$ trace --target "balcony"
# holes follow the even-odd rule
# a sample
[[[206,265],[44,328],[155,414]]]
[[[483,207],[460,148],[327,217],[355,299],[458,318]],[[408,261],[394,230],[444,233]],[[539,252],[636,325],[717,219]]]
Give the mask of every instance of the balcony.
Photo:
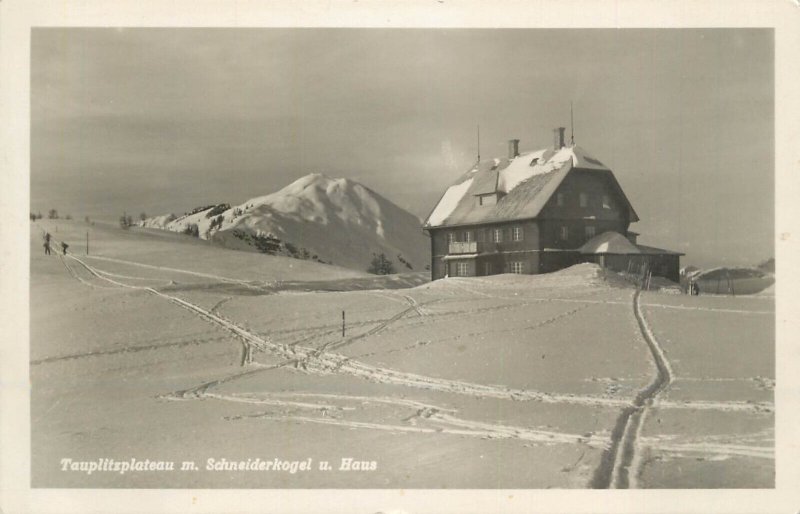
[[[453,242],[449,243],[449,249],[448,253],[451,255],[458,254],[473,254],[480,253],[484,251],[484,243],[480,242],[473,241],[469,242]]]

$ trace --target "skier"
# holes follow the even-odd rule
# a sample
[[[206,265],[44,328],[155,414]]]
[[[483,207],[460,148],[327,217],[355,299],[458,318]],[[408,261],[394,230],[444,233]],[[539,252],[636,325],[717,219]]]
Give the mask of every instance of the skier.
[[[44,244],[45,254],[50,256],[51,252],[50,243],[50,239],[51,237],[49,233],[46,233],[44,237],[45,241]]]
[[[69,246],[67,243],[63,242],[61,243],[63,254],[66,255],[68,246]]]

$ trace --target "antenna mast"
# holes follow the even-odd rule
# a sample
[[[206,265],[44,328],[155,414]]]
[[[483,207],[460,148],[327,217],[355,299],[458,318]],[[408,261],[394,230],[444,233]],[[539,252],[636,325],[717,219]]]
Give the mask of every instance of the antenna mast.
[[[570,105],[570,111],[571,139],[571,146],[574,146],[575,142],[574,141],[574,129],[573,108],[573,104],[571,100]]]
[[[477,125],[477,161],[479,164],[480,160],[480,127],[481,126]]]

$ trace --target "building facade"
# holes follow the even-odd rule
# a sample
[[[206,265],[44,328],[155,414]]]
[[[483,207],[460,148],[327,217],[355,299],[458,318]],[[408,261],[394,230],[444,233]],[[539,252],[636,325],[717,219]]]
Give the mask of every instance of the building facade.
[[[660,275],[677,281],[678,265],[672,270],[673,260],[677,263],[680,253],[636,245],[638,233],[629,231],[629,226],[639,218],[610,169],[575,145],[565,146],[563,127],[555,130],[553,148],[520,154],[517,140],[510,140],[508,157],[478,163],[447,190],[423,226],[431,239],[431,274],[433,280],[449,276],[482,276],[504,273],[536,274],[554,271],[582,262],[612,262],[619,266],[620,257],[605,259],[602,245],[587,251],[581,250],[586,244],[607,233],[617,234],[629,241],[628,259],[635,254],[639,262],[658,262]]]

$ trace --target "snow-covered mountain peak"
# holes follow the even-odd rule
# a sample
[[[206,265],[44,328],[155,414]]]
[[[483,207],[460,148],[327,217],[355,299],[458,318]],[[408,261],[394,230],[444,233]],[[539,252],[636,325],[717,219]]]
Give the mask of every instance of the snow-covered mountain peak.
[[[248,200],[221,213],[223,219],[220,225],[211,226],[212,220],[218,218],[219,212],[212,217],[207,216],[211,208],[164,223],[148,223],[144,225],[182,231],[193,224],[197,224],[200,236],[229,244],[234,231],[258,235],[271,234],[296,246],[305,248],[324,259],[347,266],[363,269],[369,262],[373,253],[385,253],[399,261],[400,255],[417,269],[423,268],[427,259],[427,239],[422,233],[419,219],[372,190],[355,181],[344,178],[333,178],[321,173],[312,173],[298,179],[276,192]]]

